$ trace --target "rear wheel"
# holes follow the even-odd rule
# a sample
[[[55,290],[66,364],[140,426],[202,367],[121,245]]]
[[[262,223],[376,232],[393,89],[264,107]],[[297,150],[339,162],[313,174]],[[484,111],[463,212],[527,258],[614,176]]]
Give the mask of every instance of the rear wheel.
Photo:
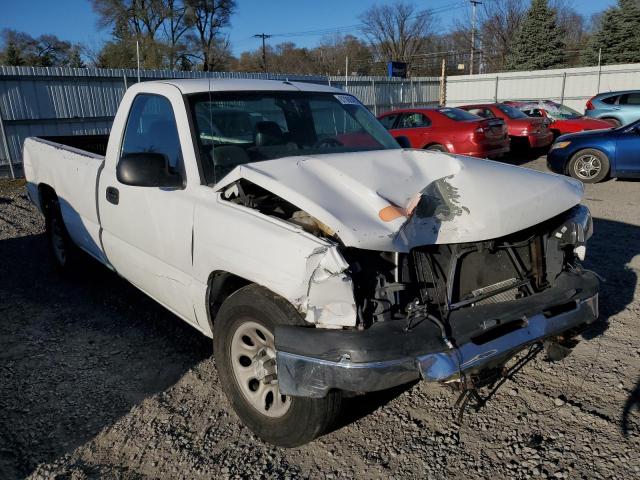
[[[64,223],[58,199],[54,197],[49,199],[46,205],[45,216],[46,237],[51,257],[57,269],[64,272],[70,272],[75,270],[80,259],[80,251],[71,238]]]
[[[442,152],[447,152],[447,149],[442,145],[438,144],[434,144],[426,147],[426,150]]]
[[[609,172],[610,165],[607,156],[599,150],[591,149],[584,149],[574,154],[569,163],[568,170],[570,175],[575,178],[580,180],[585,183],[596,183],[601,181],[606,177]]]
[[[249,285],[232,294],[222,305],[214,321],[214,354],[219,377],[228,399],[241,420],[257,435],[269,443],[283,447],[296,447],[312,440],[332,425],[340,411],[341,397],[340,392],[330,392],[326,397],[321,399],[285,396],[280,393],[278,385],[274,331],[275,325],[293,325],[301,323],[301,317],[286,300],[257,285]]]

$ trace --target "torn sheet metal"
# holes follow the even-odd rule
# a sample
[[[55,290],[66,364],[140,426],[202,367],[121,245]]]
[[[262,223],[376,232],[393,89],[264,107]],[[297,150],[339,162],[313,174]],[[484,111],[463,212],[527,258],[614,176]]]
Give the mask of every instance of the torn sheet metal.
[[[539,223],[567,210],[580,202],[583,194],[583,184],[569,178],[482,159],[418,150],[383,150],[379,151],[329,154],[307,157],[290,157],[244,165],[236,168],[214,187],[219,190],[240,178],[244,178],[268,190],[300,208],[334,230],[345,245],[364,249],[405,252],[418,245],[456,243],[487,240],[504,236]]]
[[[357,310],[354,298],[352,280],[345,272],[349,266],[335,246],[328,248],[318,248],[310,260],[309,265],[313,268],[310,274],[307,298],[306,321],[317,324],[322,327],[356,326]]]

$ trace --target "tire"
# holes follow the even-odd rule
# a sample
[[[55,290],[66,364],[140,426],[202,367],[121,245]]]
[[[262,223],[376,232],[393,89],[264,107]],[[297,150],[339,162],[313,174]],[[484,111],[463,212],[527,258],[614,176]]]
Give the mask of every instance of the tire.
[[[438,144],[434,144],[426,147],[426,150],[442,152],[448,152],[448,150],[442,145]]]
[[[568,165],[568,171],[569,175],[585,183],[596,183],[601,181],[608,175],[610,167],[609,161],[606,155],[601,151],[594,149],[585,149],[577,152],[573,155]]]
[[[54,197],[47,201],[45,212],[45,227],[48,246],[51,258],[56,268],[63,273],[71,273],[76,271],[79,265],[81,258],[81,253],[79,248],[75,245],[68,232],[64,223],[58,199]]]
[[[303,320],[290,303],[262,287],[253,284],[241,288],[224,301],[214,321],[213,332],[215,361],[222,386],[233,408],[245,425],[266,442],[281,447],[295,447],[305,444],[325,432],[335,421],[340,411],[341,392],[331,392],[324,398],[283,397],[277,389],[277,372],[275,368],[275,351],[273,347],[273,332],[276,325],[289,325],[302,324]]]
[[[621,126],[623,124],[617,119],[608,117],[606,118],[601,118],[601,120],[605,121],[611,124],[613,128],[616,128]]]

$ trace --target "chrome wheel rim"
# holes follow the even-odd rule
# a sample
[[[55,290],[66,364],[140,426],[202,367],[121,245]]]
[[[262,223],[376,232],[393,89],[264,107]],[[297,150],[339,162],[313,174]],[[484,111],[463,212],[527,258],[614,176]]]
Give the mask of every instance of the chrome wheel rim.
[[[66,253],[62,231],[60,223],[58,219],[55,217],[51,219],[51,240],[53,252],[57,260],[60,265],[64,265],[66,261]]]
[[[254,321],[246,320],[234,332],[231,343],[231,362],[234,375],[244,397],[250,405],[260,413],[268,417],[275,418],[281,417],[286,414],[291,405],[291,398],[280,394],[277,379],[276,354],[273,334],[263,326]]]
[[[590,154],[586,154],[578,157],[575,162],[574,167],[574,171],[577,177],[583,179],[587,180],[592,179],[597,176],[600,172],[602,168],[602,164],[599,158],[595,156]]]

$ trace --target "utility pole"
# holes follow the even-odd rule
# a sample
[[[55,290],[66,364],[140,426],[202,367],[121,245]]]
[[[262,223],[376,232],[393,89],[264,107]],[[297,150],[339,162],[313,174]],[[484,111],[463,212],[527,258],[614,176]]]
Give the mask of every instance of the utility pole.
[[[265,41],[266,39],[271,37],[273,35],[264,34],[266,33],[263,33],[259,34],[255,34],[254,37],[257,38],[261,38],[262,40],[262,56],[263,70],[266,74],[267,69],[266,60],[266,48]]]
[[[470,64],[470,74],[473,75],[474,64],[475,42],[476,17],[476,8],[478,4],[482,4],[482,2],[477,0],[469,0],[472,5],[472,22],[471,41]]]

